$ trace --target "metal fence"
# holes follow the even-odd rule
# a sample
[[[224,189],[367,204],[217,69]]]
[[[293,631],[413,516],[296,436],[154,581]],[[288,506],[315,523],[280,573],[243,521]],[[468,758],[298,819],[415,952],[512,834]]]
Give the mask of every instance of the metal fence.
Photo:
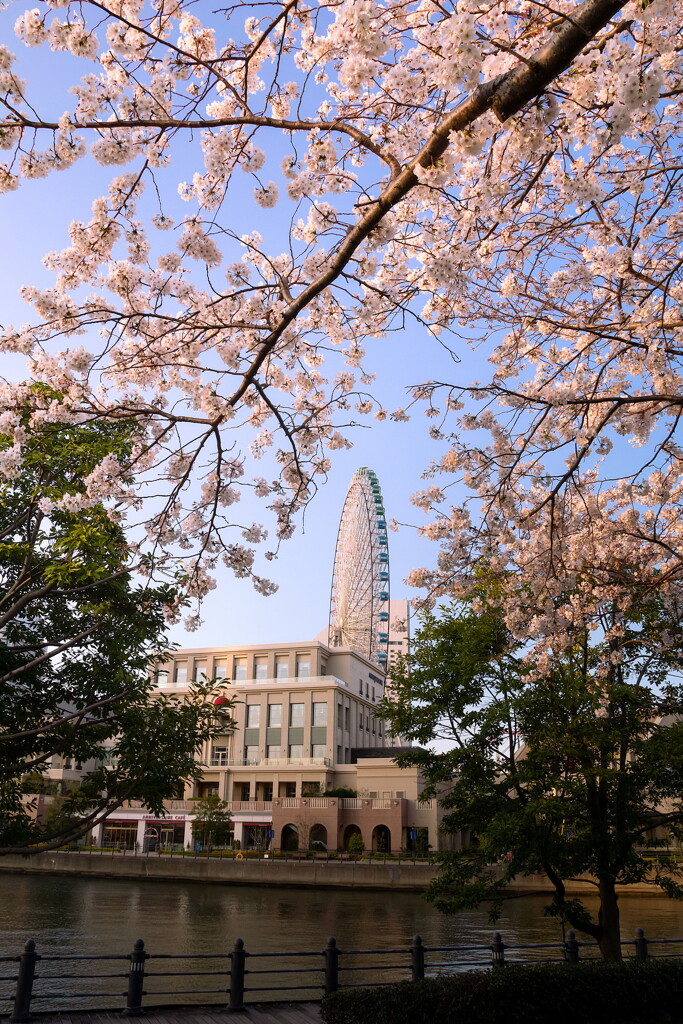
[[[66,1011],[78,1008],[113,1008],[128,1016],[140,1016],[147,1009],[190,1003],[222,1005],[231,1010],[244,1010],[245,1005],[287,999],[316,1000],[341,988],[389,985],[400,980],[418,981],[430,976],[477,968],[503,968],[507,963],[564,961],[570,965],[599,957],[597,943],[579,941],[571,930],[564,941],[529,944],[505,943],[500,932],[496,932],[490,945],[425,946],[417,934],[409,947],[386,949],[340,949],[331,937],[323,950],[260,952],[246,951],[243,940],[238,938],[230,952],[190,954],[149,953],[139,938],[129,954],[96,955],[39,953],[33,940],[28,941],[21,955],[0,957],[0,970],[18,963],[17,973],[0,974],[0,982],[6,990],[0,997],[0,1003],[10,1004],[10,1024],[21,1024],[31,1020],[31,1010],[37,1001],[41,1010]],[[683,939],[647,939],[639,927],[634,939],[621,942],[627,956],[640,960],[655,957],[683,956]]]

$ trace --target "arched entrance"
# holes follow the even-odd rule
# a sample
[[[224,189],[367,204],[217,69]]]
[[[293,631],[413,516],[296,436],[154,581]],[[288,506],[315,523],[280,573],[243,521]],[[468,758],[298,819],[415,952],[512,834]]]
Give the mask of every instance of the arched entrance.
[[[362,842],[362,832],[358,825],[354,824],[350,824],[346,826],[343,836],[342,848],[344,852],[349,852],[349,844],[354,836],[360,837],[360,842]]]
[[[327,831],[326,827],[319,823],[313,825],[310,830],[309,839],[309,847],[314,850],[323,851],[327,851]]]
[[[389,829],[386,825],[381,824],[374,827],[372,834],[372,848],[373,852],[387,853],[391,853],[391,833]]]
[[[299,835],[297,826],[293,824],[288,824],[282,828],[281,836],[280,849],[284,851],[297,851],[299,848]]]

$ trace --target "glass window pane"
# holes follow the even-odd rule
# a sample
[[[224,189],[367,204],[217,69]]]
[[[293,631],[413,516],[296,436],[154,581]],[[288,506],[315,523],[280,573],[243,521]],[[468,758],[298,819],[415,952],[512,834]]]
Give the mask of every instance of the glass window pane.
[[[247,728],[258,728],[260,723],[260,705],[255,704],[247,706],[246,725]]]
[[[289,661],[288,657],[276,657],[276,678],[281,679],[289,677]]]
[[[225,661],[214,661],[214,668],[213,670],[215,679],[225,679],[227,674],[227,667]]]
[[[240,681],[246,680],[247,676],[247,658],[235,658],[233,665],[233,680]]]
[[[268,663],[267,658],[259,658],[255,658],[254,675],[255,680],[264,680],[268,678]]]
[[[280,727],[282,723],[282,704],[271,704],[268,708],[268,727]]]
[[[259,750],[258,746],[245,746],[245,762],[253,764],[258,763],[258,752]]]
[[[293,760],[299,760],[303,759],[303,745],[289,745],[289,758]]]
[[[324,759],[326,754],[326,744],[312,744],[312,754],[313,758],[320,759]]]
[[[295,727],[302,727],[304,724],[304,713],[305,705],[302,703],[294,703],[290,705],[290,726]]]
[[[269,760],[279,760],[281,757],[281,750],[280,746],[270,745],[266,749],[266,755]]]
[[[312,706],[313,713],[312,716],[312,726],[325,726],[327,723],[327,703],[321,702],[314,702]]]
[[[296,662],[296,674],[297,678],[310,678],[310,658],[298,658]]]
[[[179,663],[175,665],[174,677],[174,681],[178,684],[183,684],[187,682],[187,663]]]

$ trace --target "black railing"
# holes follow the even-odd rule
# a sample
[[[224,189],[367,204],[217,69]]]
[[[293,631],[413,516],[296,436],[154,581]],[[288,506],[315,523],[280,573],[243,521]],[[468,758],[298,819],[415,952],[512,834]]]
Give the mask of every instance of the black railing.
[[[437,973],[452,973],[477,967],[504,968],[506,963],[564,961],[570,965],[599,958],[597,943],[578,941],[574,932],[569,931],[564,941],[529,944],[505,943],[500,932],[496,932],[491,943],[451,946],[425,946],[417,934],[409,947],[386,949],[338,949],[335,938],[329,938],[324,949],[304,951],[247,952],[242,939],[237,939],[230,953],[173,954],[149,953],[139,938],[130,954],[103,955],[38,953],[34,940],[29,940],[20,956],[0,956],[0,965],[19,964],[16,974],[0,974],[0,984],[15,982],[14,989],[0,996],[0,1001],[11,1005],[10,1024],[30,1022],[32,1005],[39,1000],[41,1010],[70,1010],[74,1004],[102,1008],[102,1000],[127,1016],[139,1016],[147,1009],[191,1002],[222,1006],[237,1011],[249,1004],[296,998],[313,1001],[342,988],[380,986],[407,979],[418,981]],[[653,956],[683,956],[683,939],[647,939],[640,928],[633,939],[621,942],[628,957],[643,960]],[[102,985],[116,990],[114,979],[122,982],[116,991],[102,991]],[[180,960],[181,970],[165,970]],[[665,952],[653,952],[651,947],[668,947]],[[80,982],[86,990],[80,992],[73,982]],[[126,969],[107,972],[119,964]]]

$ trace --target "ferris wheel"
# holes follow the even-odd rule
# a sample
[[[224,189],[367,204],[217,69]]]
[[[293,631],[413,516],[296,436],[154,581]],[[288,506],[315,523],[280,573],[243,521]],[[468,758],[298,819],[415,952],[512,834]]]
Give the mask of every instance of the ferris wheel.
[[[389,622],[389,563],[386,519],[380,487],[375,472],[363,466],[353,476],[345,501],[339,527],[335,555],[330,606],[329,647],[349,647],[373,661],[383,668],[387,665]]]

